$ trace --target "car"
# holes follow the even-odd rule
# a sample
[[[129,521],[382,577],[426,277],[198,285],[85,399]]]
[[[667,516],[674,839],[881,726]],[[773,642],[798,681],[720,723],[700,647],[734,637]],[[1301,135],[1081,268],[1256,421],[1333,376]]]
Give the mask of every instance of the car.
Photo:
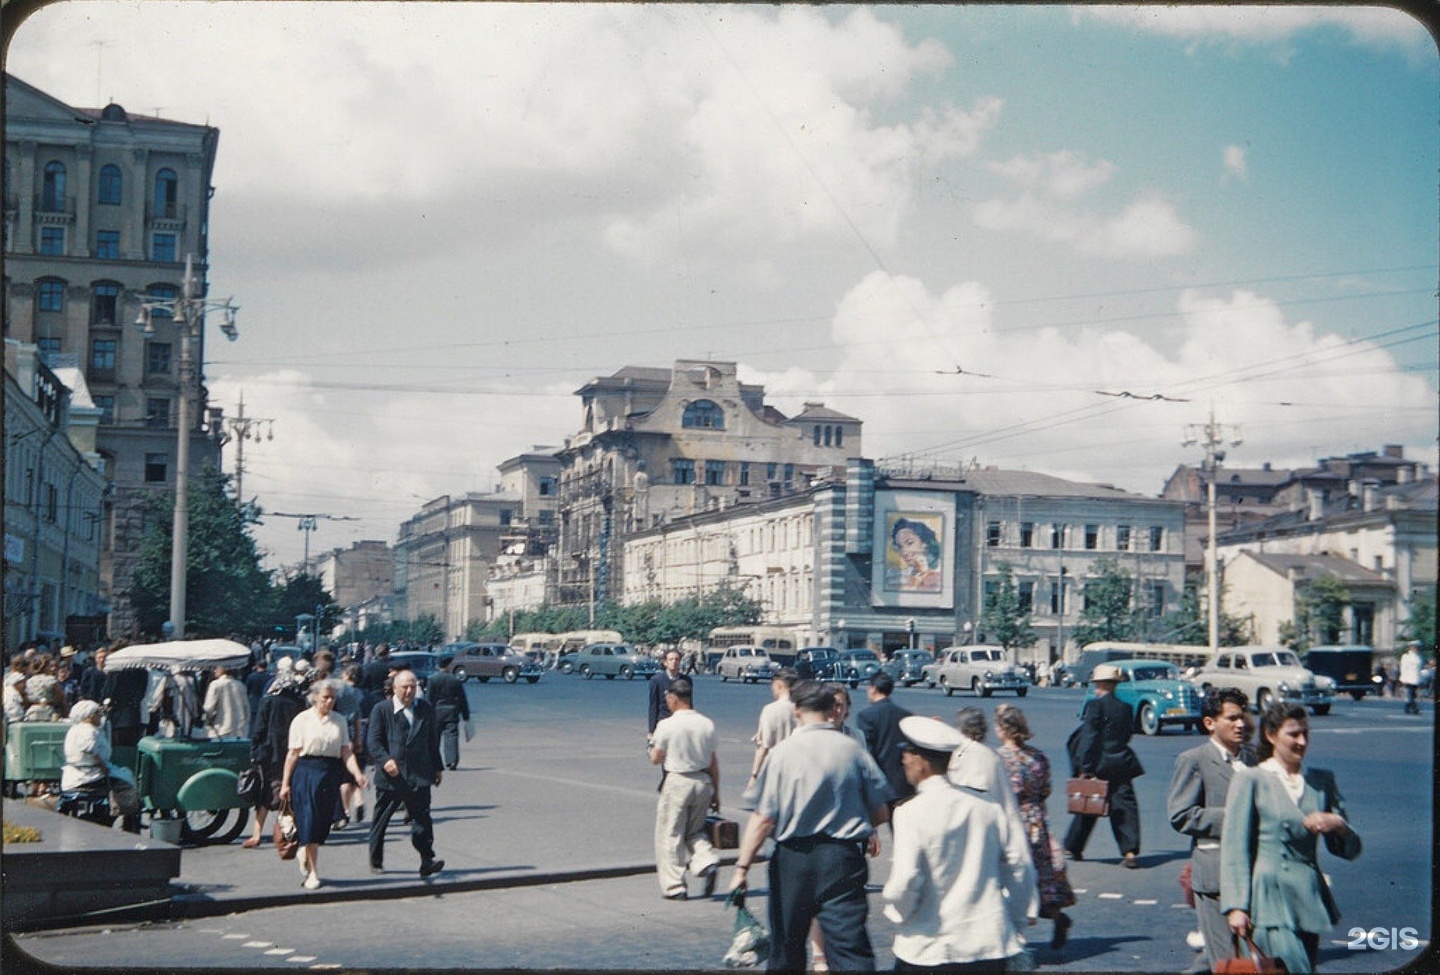
[[[1214,687],[1235,687],[1248,695],[1257,711],[1263,712],[1271,703],[1282,702],[1308,706],[1317,717],[1329,714],[1334,698],[1335,682],[1331,677],[1317,676],[1302,665],[1296,653],[1286,647],[1244,646],[1221,649],[1189,679],[1208,694]]]
[[[637,676],[649,676],[658,672],[659,667],[655,660],[639,653],[634,647],[624,644],[601,643],[588,645],[573,653],[562,655],[559,667],[563,673],[577,673],[589,680],[599,674],[610,680],[620,677],[633,680]]]
[[[1158,735],[1166,725],[1179,725],[1190,731],[1203,730],[1201,709],[1202,695],[1196,687],[1182,678],[1180,670],[1173,664],[1157,660],[1129,659],[1108,662],[1108,666],[1116,667],[1123,674],[1114,691],[1116,698],[1131,706],[1135,718],[1135,729],[1144,735]],[[1086,702],[1094,697],[1093,689],[1086,695]]]
[[[1380,691],[1380,683],[1374,680],[1373,647],[1361,645],[1323,645],[1311,647],[1305,652],[1303,662],[1305,667],[1318,677],[1323,675],[1335,681],[1336,693],[1347,693],[1356,701],[1360,700],[1368,693]]]
[[[391,669],[399,668],[411,670],[415,675],[422,691],[427,685],[429,678],[438,672],[441,657],[450,655],[432,651],[402,651],[389,653],[388,664]]]
[[[726,650],[715,665],[715,673],[719,675],[723,682],[733,678],[748,683],[752,683],[773,678],[778,669],[770,659],[766,650],[762,647],[750,646],[732,646]]]
[[[840,652],[837,648],[826,646],[805,648],[797,653],[793,667],[799,679],[814,679],[823,680],[828,678],[834,663]]]
[[[858,686],[862,681],[867,682],[881,669],[882,662],[873,650],[858,648],[840,651],[832,663],[827,679],[847,683],[853,688]]]
[[[924,680],[923,671],[925,666],[934,663],[936,657],[928,651],[917,649],[902,649],[893,652],[882,668],[899,684],[906,687],[912,686]]]
[[[1000,646],[972,645],[959,647],[947,647],[937,655],[936,661],[923,669],[923,680],[930,687],[941,686],[949,696],[957,690],[967,690],[980,697],[989,697],[996,691],[1012,691],[1019,697],[1026,696],[1031,682],[1009,661],[1006,650]]]
[[[539,663],[530,657],[521,655],[506,644],[495,642],[484,643],[464,642],[448,645],[442,650],[454,650],[451,672],[462,681],[473,677],[482,682],[487,682],[493,677],[499,678],[506,683],[515,683],[522,678],[532,684],[538,682],[543,672]]]

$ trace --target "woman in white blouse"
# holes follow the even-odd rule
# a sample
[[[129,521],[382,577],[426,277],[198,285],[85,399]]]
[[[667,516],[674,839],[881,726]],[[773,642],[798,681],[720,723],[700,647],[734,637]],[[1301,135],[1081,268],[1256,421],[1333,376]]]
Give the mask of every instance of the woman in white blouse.
[[[368,782],[354,756],[346,723],[334,709],[337,696],[335,681],[317,681],[309,693],[311,707],[297,715],[290,725],[288,748],[283,773],[280,797],[291,801],[297,825],[300,850],[298,858],[305,888],[314,889],[320,886],[318,874],[318,848],[326,840],[335,819],[340,787],[348,771],[363,790]]]

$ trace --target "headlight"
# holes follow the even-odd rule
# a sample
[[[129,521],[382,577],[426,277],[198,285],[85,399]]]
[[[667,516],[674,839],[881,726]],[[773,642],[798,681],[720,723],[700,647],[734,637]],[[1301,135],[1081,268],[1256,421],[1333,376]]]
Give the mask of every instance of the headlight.
[[[1283,693],[1290,690],[1290,686],[1289,682],[1285,681],[1281,681],[1277,686],[1279,691]]]
[[[988,680],[993,678],[993,674],[991,670],[987,670],[983,672],[983,677]]]
[[[1166,691],[1163,695],[1165,699],[1170,700],[1174,698],[1174,694],[1170,691]]]
[[[1336,682],[1333,678],[1322,675],[1316,677],[1316,683],[1317,687],[1327,690],[1333,690],[1336,686]]]

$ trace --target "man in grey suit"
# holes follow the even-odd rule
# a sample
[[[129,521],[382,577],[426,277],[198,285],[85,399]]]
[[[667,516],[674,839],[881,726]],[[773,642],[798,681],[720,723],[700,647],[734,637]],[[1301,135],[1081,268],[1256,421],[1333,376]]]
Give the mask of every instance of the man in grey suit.
[[[1230,957],[1230,929],[1220,907],[1220,842],[1223,830],[1226,800],[1235,767],[1255,765],[1255,755],[1247,741],[1251,727],[1248,698],[1241,690],[1227,687],[1207,693],[1202,708],[1202,720],[1210,740],[1178,755],[1167,797],[1167,813],[1173,829],[1191,837],[1191,887],[1204,948],[1190,971],[1211,971],[1218,960]]]

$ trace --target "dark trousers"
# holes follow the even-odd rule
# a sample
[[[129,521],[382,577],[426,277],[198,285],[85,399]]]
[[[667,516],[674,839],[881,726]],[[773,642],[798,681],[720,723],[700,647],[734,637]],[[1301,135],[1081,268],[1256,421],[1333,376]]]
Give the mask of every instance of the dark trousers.
[[[427,863],[434,859],[434,834],[431,813],[431,788],[410,788],[402,782],[399,788],[377,790],[377,802],[369,834],[369,859],[372,866],[383,866],[385,834],[392,815],[403,806],[410,818],[411,842],[420,855],[423,863]]]
[[[1111,782],[1109,795],[1110,809],[1109,822],[1120,853],[1140,853],[1140,818],[1137,800],[1131,780],[1120,782]],[[1064,841],[1065,848],[1075,854],[1083,854],[1088,838],[1099,817],[1087,815],[1074,815]]]
[[[459,711],[452,707],[436,707],[436,716],[440,734],[440,750],[443,764],[446,769],[454,769],[458,766],[459,754]]]
[[[1418,685],[1412,684],[1404,684],[1405,698],[1404,712],[1419,714],[1420,710],[1418,702]]]
[[[822,836],[777,843],[769,865],[769,915],[771,944],[767,970],[774,972],[803,972],[807,969],[806,946],[812,920],[818,919],[824,938],[826,959],[832,971],[874,971],[874,955],[867,931],[868,904],[865,888],[869,873],[861,843],[852,841],[836,841]]]
[[[899,972],[932,973],[939,975],[970,975],[970,973],[985,973],[985,975],[1001,975],[1006,971],[1005,958],[979,960],[971,962],[957,962],[933,966],[916,965],[897,958],[894,971]]]

